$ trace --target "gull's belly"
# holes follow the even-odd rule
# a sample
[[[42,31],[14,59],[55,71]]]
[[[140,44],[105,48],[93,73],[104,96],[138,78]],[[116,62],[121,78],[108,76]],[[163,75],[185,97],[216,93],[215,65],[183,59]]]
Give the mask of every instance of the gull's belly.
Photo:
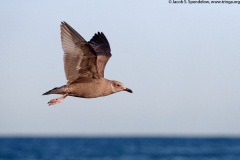
[[[70,95],[72,96],[86,98],[95,98],[108,95],[112,93],[107,93],[106,91],[106,87],[102,87],[101,83],[78,83],[76,84],[70,85],[69,87]]]

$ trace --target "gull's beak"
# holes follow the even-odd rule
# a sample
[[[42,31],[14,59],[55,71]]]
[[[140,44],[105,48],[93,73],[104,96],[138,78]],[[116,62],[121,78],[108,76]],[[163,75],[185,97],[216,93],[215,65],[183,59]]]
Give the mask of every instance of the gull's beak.
[[[131,89],[127,88],[125,89],[124,90],[130,93],[133,93]]]

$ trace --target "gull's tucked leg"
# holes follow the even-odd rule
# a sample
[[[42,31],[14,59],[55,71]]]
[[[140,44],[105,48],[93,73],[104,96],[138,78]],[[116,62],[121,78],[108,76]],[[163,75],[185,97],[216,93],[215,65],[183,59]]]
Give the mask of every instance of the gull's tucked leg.
[[[67,96],[67,94],[64,94],[64,95],[58,98],[53,99],[48,102],[49,106],[52,105],[54,105],[62,102]]]

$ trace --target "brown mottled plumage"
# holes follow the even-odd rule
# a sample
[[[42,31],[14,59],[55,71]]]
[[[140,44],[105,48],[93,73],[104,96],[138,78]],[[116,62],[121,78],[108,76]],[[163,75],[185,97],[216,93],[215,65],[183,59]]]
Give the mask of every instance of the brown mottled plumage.
[[[127,88],[120,82],[112,80],[108,80],[104,78],[104,70],[107,63],[111,56],[111,51],[109,43],[104,34],[99,32],[93,36],[91,40],[88,42],[77,32],[69,25],[65,22],[61,22],[61,37],[62,45],[64,52],[64,68],[67,81],[67,84],[63,86],[55,88],[43,94],[43,95],[54,94],[62,94],[63,96],[53,99],[48,102],[49,105],[53,105],[61,102],[68,96],[72,96],[86,98],[93,98],[110,95],[111,94],[122,91],[127,91],[132,93],[132,90]]]

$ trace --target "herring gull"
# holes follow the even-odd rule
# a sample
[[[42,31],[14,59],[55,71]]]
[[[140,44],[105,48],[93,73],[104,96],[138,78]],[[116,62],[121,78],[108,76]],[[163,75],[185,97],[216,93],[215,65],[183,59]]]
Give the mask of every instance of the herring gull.
[[[101,32],[96,33],[88,43],[77,31],[76,31],[68,24],[65,22],[61,22],[60,29],[61,27],[61,35],[62,47],[64,51],[64,66],[65,74],[67,81],[66,85],[60,86],[62,87],[57,87],[43,94],[43,95],[56,94],[61,94],[62,96],[58,98],[53,99],[48,102],[49,105],[53,105],[62,102],[67,96],[71,96],[85,98],[94,98],[108,95],[122,91],[126,91],[132,93],[132,90],[124,86],[125,85],[118,81],[105,79],[104,76],[104,70],[107,63],[111,56],[111,51],[109,43],[105,35]]]

